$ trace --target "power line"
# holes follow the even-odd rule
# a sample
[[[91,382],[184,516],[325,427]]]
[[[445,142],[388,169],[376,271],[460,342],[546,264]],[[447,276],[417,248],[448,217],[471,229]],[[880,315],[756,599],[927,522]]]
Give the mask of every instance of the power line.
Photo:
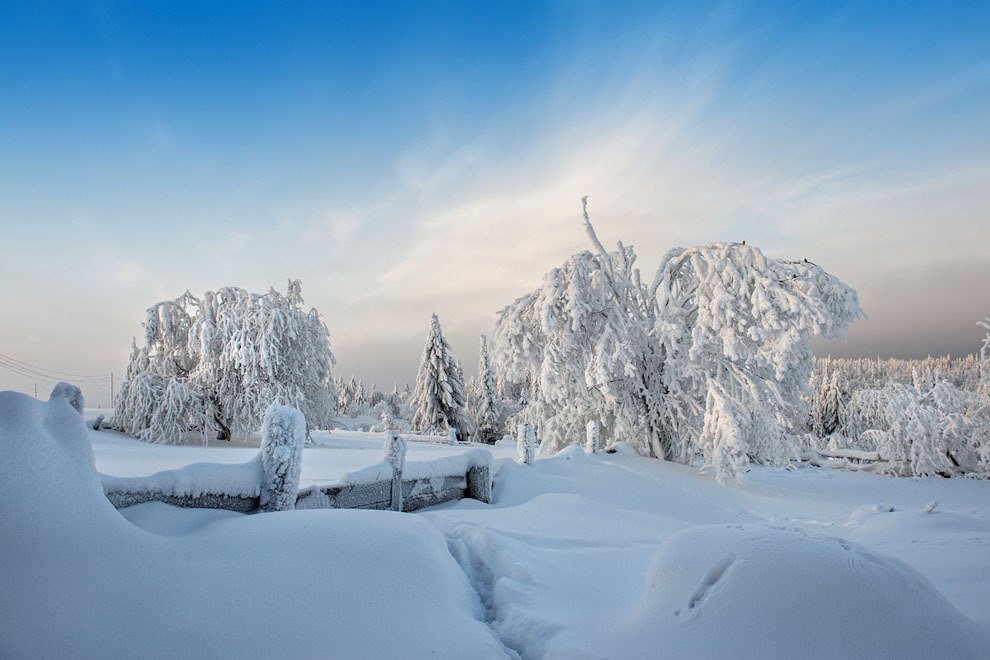
[[[4,360],[10,362],[27,369],[59,376],[64,376],[78,378],[107,378],[106,374],[81,374],[50,369],[31,364],[17,359],[8,354],[0,354],[0,360]]]
[[[57,382],[69,379],[82,384],[92,385],[105,383],[110,380],[110,376],[90,377],[65,377],[43,373],[32,369],[23,367],[3,357],[0,360],[0,366],[9,371],[25,377],[50,382]]]
[[[24,369],[10,363],[0,361],[0,366],[14,373],[27,377],[40,380],[53,382],[68,381],[81,384],[97,384],[104,383],[109,381],[109,377],[80,379],[81,378],[70,378],[54,376]]]
[[[12,373],[33,380],[39,380],[43,382],[54,383],[59,382],[59,379],[42,376],[21,370],[7,363],[0,362],[0,366]]]

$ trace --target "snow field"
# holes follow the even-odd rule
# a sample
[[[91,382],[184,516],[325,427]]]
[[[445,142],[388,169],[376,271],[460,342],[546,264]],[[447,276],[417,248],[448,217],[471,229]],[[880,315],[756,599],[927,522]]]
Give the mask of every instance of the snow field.
[[[67,401],[42,404],[20,395],[0,393],[0,459],[5,467],[0,489],[0,589],[0,657],[407,657],[642,658],[669,657],[987,657],[990,620],[990,482],[966,479],[910,479],[826,470],[752,468],[743,488],[726,488],[686,466],[642,458],[620,442],[613,453],[587,454],[576,446],[528,466],[517,464],[511,442],[492,446],[500,467],[493,506],[467,499],[414,514],[354,511],[293,511],[254,515],[183,509],[149,503],[118,512],[103,498],[94,468],[122,476],[137,476],[202,460],[243,463],[257,448],[147,445],[118,434],[85,430]],[[382,436],[335,431],[304,451],[302,485],[374,464],[381,458]],[[409,443],[409,460],[456,456],[466,448]]]

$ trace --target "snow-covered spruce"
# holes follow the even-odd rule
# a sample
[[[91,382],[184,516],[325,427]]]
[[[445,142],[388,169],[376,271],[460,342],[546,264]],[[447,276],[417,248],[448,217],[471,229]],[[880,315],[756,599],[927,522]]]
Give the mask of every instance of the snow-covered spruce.
[[[285,295],[273,290],[261,296],[232,286],[206,292],[201,300],[188,292],[175,299],[158,303],[148,309],[143,344],[134,343],[112,423],[114,428],[151,442],[177,443],[192,433],[198,434],[204,443],[212,436],[222,439],[260,429],[263,414],[272,400],[301,409],[309,428],[325,428],[335,413],[337,399],[331,372],[334,361],[329,344],[327,328],[315,310],[304,311],[299,280],[292,280]]]
[[[306,436],[306,422],[302,412],[294,408],[276,403],[271,405],[265,414],[263,426],[263,439],[261,447],[262,479],[259,504],[262,511],[275,511],[290,510],[294,508],[298,490],[303,450]]]
[[[969,391],[978,391],[981,379],[981,359],[977,353],[959,357],[943,356],[936,357],[930,356],[922,359],[874,358],[837,358],[829,356],[816,357],[814,361],[813,382],[820,382],[822,377],[837,372],[841,386],[853,393],[862,389],[881,389],[890,382],[914,385],[916,373],[920,381],[923,374],[930,386],[937,382],[946,381],[959,388]]]
[[[469,428],[465,416],[466,396],[461,368],[442,332],[438,317],[434,313],[418,371],[412,403],[416,410],[412,422],[413,430],[425,433],[445,433],[454,428],[463,430]]]
[[[470,406],[475,430],[474,437],[475,441],[487,444],[493,444],[502,438],[499,410],[499,400],[496,388],[496,383],[489,353],[487,337],[482,335],[480,340],[479,355],[479,367],[477,376],[473,382],[474,386]]]
[[[85,404],[83,395],[80,388],[72,384],[63,381],[56,384],[51,393],[50,399],[66,398],[74,409],[82,416]]]
[[[977,324],[987,330],[980,351],[980,392],[985,396],[990,398],[990,314],[983,320]]]
[[[708,413],[710,383],[716,383],[755,459],[771,463],[773,457],[792,456],[806,417],[806,397],[812,364],[810,336],[844,337],[850,323],[861,316],[856,292],[812,262],[772,259],[746,243],[719,243],[672,250],[662,257],[652,284],[643,284],[633,251],[620,242],[614,252],[607,252],[594,232],[585,205],[584,224],[595,251],[578,253],[545,276],[541,287],[501,310],[493,336],[493,350],[503,378],[528,387],[528,404],[519,417],[537,427],[543,448],[553,451],[580,440],[587,420],[599,419],[610,440],[628,440],[642,453],[687,463],[703,454],[699,443]],[[756,429],[774,431],[760,444],[749,441]]]
[[[850,396],[843,386],[837,371],[833,371],[830,375],[827,374],[818,379],[813,379],[814,398],[812,404],[812,430],[818,437],[823,438],[838,432],[842,429]]]

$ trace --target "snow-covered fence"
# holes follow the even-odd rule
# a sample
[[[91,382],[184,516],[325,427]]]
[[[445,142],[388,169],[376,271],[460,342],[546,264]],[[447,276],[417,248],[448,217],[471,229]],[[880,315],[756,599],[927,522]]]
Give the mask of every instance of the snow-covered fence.
[[[265,414],[261,449],[255,458],[242,464],[197,463],[173,470],[159,472],[146,477],[115,477],[101,474],[105,494],[115,507],[122,508],[146,502],[156,501],[187,508],[209,508],[248,512],[257,510],[274,511],[293,508],[298,487],[305,433],[305,419],[298,409],[273,403]]]
[[[404,431],[398,432],[403,439],[407,441],[435,444],[457,444],[456,436],[457,430],[453,429],[447,433],[423,433],[408,431]]]
[[[910,466],[902,464],[896,461],[890,461],[878,452],[847,449],[822,449],[814,451],[806,451],[802,453],[801,460],[817,467],[822,467],[865,472],[876,472],[892,474],[910,474]]]
[[[423,462],[405,462],[405,441],[397,434],[390,432],[387,436],[384,459],[378,463],[358,471],[346,474],[338,481],[327,485],[311,486],[299,492],[296,509],[353,508],[404,511],[408,512],[458,499],[471,498],[487,503],[492,502],[493,472],[493,456],[485,449],[475,448],[454,456]]]
[[[396,432],[387,432],[383,459],[379,463],[349,474],[333,483],[298,490],[306,423],[299,410],[274,404],[265,416],[262,447],[255,459],[243,464],[198,463],[144,477],[116,477],[102,475],[104,490],[110,502],[119,509],[152,500],[186,508],[212,508],[246,512],[312,508],[354,508],[411,511],[457,499],[472,498],[487,503],[492,502],[493,458],[487,450],[476,448],[457,455],[431,461],[405,463],[406,443]]]

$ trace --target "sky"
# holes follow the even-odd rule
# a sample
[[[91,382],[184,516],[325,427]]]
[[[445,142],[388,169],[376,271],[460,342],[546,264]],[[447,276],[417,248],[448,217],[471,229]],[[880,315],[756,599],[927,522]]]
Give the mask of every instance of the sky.
[[[671,247],[744,239],[774,257],[811,259],[857,289],[868,318],[854,325],[847,343],[816,342],[820,354],[911,357],[977,352],[983,332],[976,324],[990,309],[990,3],[776,2],[416,2],[292,3],[208,2],[76,3],[0,2],[0,354],[28,365],[80,375],[91,404],[106,404],[108,371],[120,376],[147,307],[158,301],[229,285],[261,292],[301,278],[305,300],[324,315],[340,372],[386,388],[413,380],[432,312],[436,312],[468,375],[476,369],[478,336],[491,330],[497,310],[540,284],[542,274],[588,245],[580,223],[580,197],[589,195],[592,218],[603,241],[633,243],[645,272]],[[31,391],[37,379],[0,368],[0,388]]]

